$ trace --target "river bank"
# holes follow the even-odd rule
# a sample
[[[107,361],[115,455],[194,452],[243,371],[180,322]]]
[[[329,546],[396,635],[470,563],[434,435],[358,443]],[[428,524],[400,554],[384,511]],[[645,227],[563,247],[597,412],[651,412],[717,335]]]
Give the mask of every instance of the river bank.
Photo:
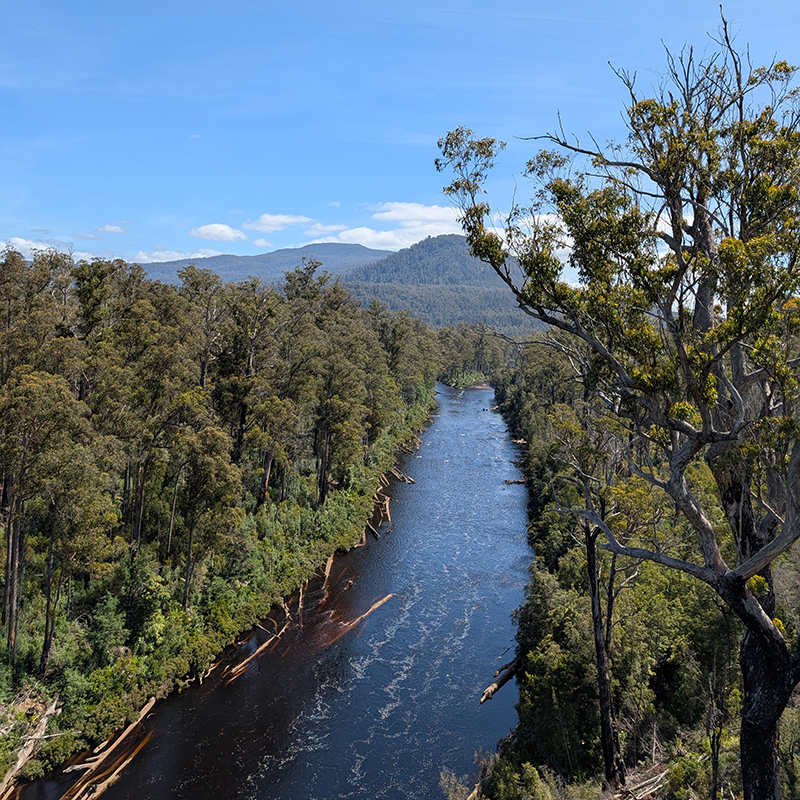
[[[398,425],[374,451],[372,462],[352,484],[348,491],[332,491],[319,511],[286,504],[262,508],[258,514],[251,514],[239,524],[240,549],[264,552],[265,568],[259,568],[260,582],[238,581],[238,590],[225,589],[207,613],[170,611],[167,619],[165,597],[158,600],[164,609],[163,615],[156,604],[154,620],[161,625],[156,650],[145,656],[120,646],[113,663],[86,679],[71,674],[59,695],[52,695],[43,684],[30,682],[3,713],[8,722],[3,736],[5,750],[13,748],[0,797],[14,797],[27,780],[38,777],[63,762],[73,765],[75,753],[90,757],[94,748],[104,747],[138,716],[151,697],[161,700],[202,680],[213,663],[263,618],[265,608],[285,606],[284,599],[304,585],[335,552],[361,544],[385,475],[389,473],[401,451],[413,449],[435,403],[431,392],[429,401],[410,408],[403,425]],[[152,562],[146,547],[141,548],[127,569],[147,569]],[[160,592],[158,584],[151,579],[147,592]],[[168,627],[173,629],[177,647],[170,643]],[[39,731],[46,710],[45,729]],[[69,713],[58,716],[65,704]],[[312,528],[314,536],[302,534]]]
[[[305,589],[302,600],[297,592],[284,608],[280,606],[239,650],[204,679],[165,701],[142,725],[130,747],[146,744],[107,795],[108,800],[146,796],[160,798],[240,796],[282,798],[328,797],[431,797],[444,767],[462,776],[474,770],[473,753],[491,751],[514,723],[515,690],[509,685],[491,702],[479,705],[480,694],[515,643],[509,615],[521,600],[530,554],[525,537],[525,488],[504,481],[519,474],[512,461],[519,456],[499,415],[485,410],[491,403],[490,391],[442,389],[440,410],[423,436],[420,451],[402,456],[397,469],[416,483],[389,479],[393,528],[385,521],[375,526],[379,536],[368,533],[368,545],[336,556]],[[46,800],[62,796],[54,785],[29,789],[22,797]]]

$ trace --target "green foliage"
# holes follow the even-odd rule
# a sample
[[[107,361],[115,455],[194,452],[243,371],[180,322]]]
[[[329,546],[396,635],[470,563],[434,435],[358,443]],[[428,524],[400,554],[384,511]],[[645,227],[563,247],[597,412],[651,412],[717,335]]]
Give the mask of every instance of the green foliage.
[[[724,791],[718,780],[724,727],[734,706],[741,706],[741,767],[745,797],[778,796],[777,724],[800,677],[797,664],[796,592],[776,595],[778,560],[798,542],[800,450],[795,399],[798,380],[797,297],[800,279],[795,263],[800,241],[800,94],[794,82],[798,70],[780,61],[754,68],[749,51],[737,49],[726,18],[703,56],[690,46],[668,55],[664,75],[643,94],[633,72],[617,71],[628,97],[626,141],[618,143],[579,142],[562,129],[541,137],[557,150],[535,153],[524,173],[532,182],[530,204],[513,203],[498,232],[498,216],[486,197],[488,175],[503,144],[459,127],[441,140],[437,169],[453,171],[445,192],[457,203],[472,254],[489,263],[527,314],[553,328],[552,346],[565,355],[584,392],[580,401],[547,408],[542,438],[552,446],[551,497],[576,541],[585,539],[588,565],[595,541],[614,557],[597,567],[606,589],[605,627],[592,573],[593,615],[606,754],[613,749],[604,662],[609,661],[624,719],[628,760],[636,761],[641,724],[653,716],[669,737],[679,724],[697,725],[701,705],[707,705],[712,782],[705,784],[689,761],[676,765],[675,792]],[[580,572],[562,523],[554,534],[532,524],[539,543],[554,546],[543,557],[564,590],[576,590]],[[741,705],[731,676],[732,614],[749,630],[741,645]],[[679,580],[660,584],[643,567],[646,561],[704,584],[705,594]],[[569,745],[549,743],[560,770]],[[617,588],[639,600],[626,616],[615,617],[627,603]],[[641,653],[626,653],[626,630],[633,632]],[[665,609],[661,623],[647,605],[658,597]]]
[[[432,405],[440,350],[436,336],[419,320],[378,307],[364,311],[313,262],[304,262],[276,289],[253,279],[226,285],[210,271],[185,268],[180,288],[147,280],[139,266],[101,260],[76,264],[58,253],[39,253],[31,265],[10,249],[0,260],[0,354],[0,527],[4,540],[4,635],[0,651],[0,707],[10,710],[7,735],[0,736],[0,766],[8,767],[27,726],[12,719],[22,688],[35,676],[42,683],[36,692],[58,697],[64,708],[27,770],[30,777],[54,766],[71,752],[104,738],[134,716],[150,695],[162,696],[202,673],[221,650],[314,572],[334,550],[352,546],[362,535],[380,476],[391,468],[397,450],[421,428]]]
[[[599,733],[599,712],[585,552],[579,518],[558,509],[579,507],[581,497],[575,485],[559,479],[570,470],[562,454],[567,446],[588,470],[607,463],[607,454],[599,451],[578,421],[593,412],[565,357],[543,343],[530,346],[516,368],[502,374],[496,391],[500,407],[526,444],[524,466],[528,481],[537,487],[531,499],[529,533],[537,554],[523,606],[516,612],[519,652],[526,660],[519,682],[519,723],[481,787],[486,798],[520,798],[580,792],[595,796],[589,782],[602,773]],[[681,573],[666,571],[654,564],[631,562],[600,552],[600,576],[603,596],[614,593],[609,650],[612,688],[623,753],[629,768],[652,757],[655,735],[660,756],[671,759],[661,748],[673,741],[670,780],[672,796],[683,797],[710,786],[709,735],[712,708],[721,724],[720,775],[726,786],[738,786],[735,731],[742,696],[735,657],[742,627],[709,588]],[[669,531],[674,548],[696,547],[685,525],[680,525],[664,496],[638,477],[619,478],[607,491],[604,502],[614,509],[612,524],[619,537],[645,536],[653,524]],[[710,506],[716,499],[707,467],[700,463],[690,472],[694,488]],[[695,732],[691,752],[686,749],[686,731]],[[724,516],[718,507],[716,518],[723,524]]]

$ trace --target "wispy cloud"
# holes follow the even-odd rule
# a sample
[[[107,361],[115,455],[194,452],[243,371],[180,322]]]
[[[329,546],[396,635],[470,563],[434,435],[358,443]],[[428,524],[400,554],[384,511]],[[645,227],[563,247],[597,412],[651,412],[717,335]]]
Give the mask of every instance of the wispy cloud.
[[[208,240],[223,242],[230,242],[246,240],[247,236],[241,231],[223,223],[211,223],[196,228],[189,231],[189,235],[198,238]]]
[[[265,213],[255,220],[249,220],[243,223],[242,227],[249,230],[254,230],[264,233],[271,233],[283,230],[289,226],[305,224],[313,222],[311,218],[303,216],[280,214],[274,215]]]
[[[436,205],[428,206],[418,203],[396,202],[388,202],[378,205],[371,218],[384,223],[395,223],[387,231],[365,226],[341,229],[334,235],[322,236],[316,241],[356,243],[373,248],[396,250],[410,246],[429,236],[435,236],[443,234],[461,233],[461,228],[456,218],[457,214],[456,209]]]
[[[89,233],[86,234],[74,232],[70,234],[71,236],[82,240],[95,241],[100,239],[101,237],[95,234]]]
[[[3,242],[4,246],[17,251],[26,258],[30,259],[36,251],[55,249],[66,251],[70,248],[63,242],[52,240],[48,241],[40,239],[35,240],[31,240],[19,237],[11,237]]]
[[[320,223],[316,223],[308,229],[304,231],[305,235],[315,237],[323,236],[348,229],[346,225],[341,225],[333,224],[327,225]]]
[[[260,248],[268,248],[273,246],[273,243],[266,239],[262,237],[253,241],[254,245]]]
[[[407,227],[427,223],[448,224],[452,225],[456,224],[457,211],[453,207],[436,205],[428,206],[419,203],[407,202],[386,202],[379,205],[378,210],[372,215],[374,219],[399,222],[403,226]]]
[[[125,233],[126,229],[120,226],[111,224],[107,224],[97,229],[98,231],[110,233]]]
[[[168,250],[161,247],[157,247],[154,251],[149,252],[139,251],[136,255],[133,260],[140,263],[153,263],[177,260],[204,258],[223,254],[219,251],[206,248],[201,248],[194,251],[180,251]]]

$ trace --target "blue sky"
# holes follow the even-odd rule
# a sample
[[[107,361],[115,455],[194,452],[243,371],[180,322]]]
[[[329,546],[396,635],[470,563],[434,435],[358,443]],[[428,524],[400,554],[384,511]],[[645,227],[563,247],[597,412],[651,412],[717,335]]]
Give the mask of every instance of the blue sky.
[[[1,4],[0,22],[4,35],[0,58],[0,239],[28,254],[33,246],[71,249],[76,258],[117,257],[142,263],[223,253],[246,255],[323,240],[354,242],[377,248],[398,249],[428,236],[459,230],[441,190],[445,179],[433,170],[437,139],[459,124],[510,141],[496,172],[492,194],[510,196],[517,173],[536,146],[513,138],[552,131],[560,114],[567,131],[604,140],[625,136],[620,115],[626,94],[608,64],[636,71],[642,88],[664,64],[664,44],[675,51],[688,42],[702,50],[719,23],[719,2],[709,0],[590,2],[406,0],[402,3],[356,0],[150,1],[28,0]],[[725,2],[724,12],[757,64],[777,57],[800,64],[800,3]]]

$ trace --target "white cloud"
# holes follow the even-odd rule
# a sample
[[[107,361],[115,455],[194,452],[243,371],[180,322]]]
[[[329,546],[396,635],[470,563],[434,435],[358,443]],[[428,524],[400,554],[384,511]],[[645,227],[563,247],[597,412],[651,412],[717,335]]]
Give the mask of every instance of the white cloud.
[[[153,263],[177,260],[203,258],[219,255],[223,255],[221,251],[205,248],[187,252],[167,250],[161,247],[157,246],[155,250],[150,252],[139,251],[132,261],[142,263]]]
[[[77,250],[73,250],[72,243],[53,238],[47,239],[30,240],[19,237],[11,237],[6,240],[0,240],[0,248],[9,247],[17,251],[26,259],[32,259],[37,252],[53,250],[70,255],[75,262],[82,260],[91,260],[98,257],[114,258],[113,254]]]
[[[49,250],[58,250],[64,252],[69,252],[71,248],[69,244],[56,240],[31,240],[18,237],[11,237],[3,242],[4,246],[14,249],[27,259],[31,259],[36,251]]]
[[[283,230],[288,227],[294,225],[305,224],[313,222],[313,219],[303,216],[298,216],[281,214],[273,215],[264,213],[257,220],[249,220],[243,223],[242,227],[249,230],[256,230],[263,233],[271,233]]]
[[[345,230],[334,236],[319,238],[312,243],[332,242],[361,244],[366,247],[377,249],[398,250],[408,247],[420,240],[420,238],[408,235],[403,231],[380,231],[367,227],[360,227]]]
[[[316,223],[310,228],[304,231],[305,235],[317,237],[345,230],[347,229],[347,225],[336,225],[338,224],[325,225],[320,223]]]
[[[260,248],[265,248],[272,247],[273,243],[264,238],[261,238],[254,240],[254,245]]]
[[[75,233],[74,232],[69,235],[82,240],[88,240],[92,241],[95,240],[99,240],[101,237],[95,234],[90,234],[92,233],[87,234]]]
[[[333,201],[328,204],[329,206],[339,208],[341,204],[339,201]]]
[[[380,222],[395,223],[392,230],[380,230],[370,227],[358,227],[341,230],[333,236],[323,236],[316,241],[356,243],[372,248],[396,250],[408,247],[426,238],[446,234],[460,234],[462,230],[457,220],[457,211],[453,208],[434,205],[429,207],[419,203],[387,202],[379,205],[371,217]]]
[[[97,229],[98,231],[110,233],[125,233],[126,229],[122,227],[117,225],[107,224]]]
[[[246,240],[247,236],[241,231],[223,223],[211,223],[196,228],[189,231],[189,235],[198,238],[215,241],[224,242],[232,242],[242,240]]]
[[[387,202],[379,205],[377,212],[372,215],[374,219],[399,222],[403,226],[413,226],[422,224],[439,223],[451,226],[457,226],[456,218],[458,212],[452,207],[435,205],[429,207],[419,203],[401,202]]]

